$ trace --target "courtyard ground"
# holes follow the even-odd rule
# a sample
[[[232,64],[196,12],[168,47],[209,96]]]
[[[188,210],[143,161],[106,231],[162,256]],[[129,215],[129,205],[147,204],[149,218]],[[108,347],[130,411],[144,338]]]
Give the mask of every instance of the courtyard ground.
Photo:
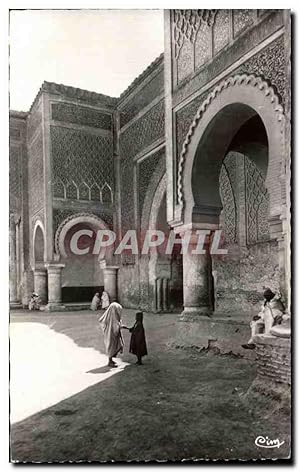
[[[255,363],[238,357],[215,355],[209,352],[199,352],[194,349],[177,349],[175,343],[176,315],[160,315],[146,314],[144,322],[149,354],[145,359],[143,366],[135,366],[135,357],[128,353],[129,335],[124,329],[124,336],[126,344],[122,365],[115,373],[70,396],[65,393],[64,398],[57,403],[11,424],[11,460],[16,461],[136,461],[206,459],[237,459],[288,458],[290,449],[289,416],[279,411],[274,415],[263,415],[244,397],[255,376]],[[97,327],[97,314],[86,311],[51,314],[17,311],[11,314],[12,329],[18,323],[25,327],[27,323],[47,325],[54,333],[64,334],[80,348],[88,348],[104,354],[103,338]],[[255,446],[255,440],[259,435],[285,442],[280,448],[267,449]],[[33,386],[33,395],[38,395],[52,370],[51,353],[45,360],[44,371],[40,380],[41,386]],[[134,321],[134,311],[124,309],[123,322],[130,327]],[[98,367],[89,371],[97,375],[111,373],[101,362]],[[70,360],[61,352],[60,364],[55,368],[64,371],[66,362],[70,367]],[[41,365],[41,358],[42,344],[35,352]],[[24,367],[30,379],[32,366],[28,365]],[[74,374],[85,367],[79,365]]]

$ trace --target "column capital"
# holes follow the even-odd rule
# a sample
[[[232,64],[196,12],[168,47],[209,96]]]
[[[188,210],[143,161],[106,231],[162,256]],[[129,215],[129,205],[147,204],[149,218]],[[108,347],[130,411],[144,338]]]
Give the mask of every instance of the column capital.
[[[46,263],[44,266],[48,271],[53,272],[57,272],[62,270],[65,266],[65,264],[59,263]]]
[[[108,270],[115,271],[119,269],[119,266],[107,266],[103,269],[106,270]]]
[[[47,269],[44,267],[35,267],[33,270],[34,274],[38,274],[46,277],[47,273]]]

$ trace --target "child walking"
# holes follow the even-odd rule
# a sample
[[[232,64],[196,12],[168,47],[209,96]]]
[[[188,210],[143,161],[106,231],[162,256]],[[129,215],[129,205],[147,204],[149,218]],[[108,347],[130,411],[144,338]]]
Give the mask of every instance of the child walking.
[[[128,328],[131,333],[131,336],[129,352],[137,356],[137,360],[136,365],[142,365],[142,357],[147,355],[147,348],[144,328],[143,323],[143,313],[139,311],[136,315],[136,320],[134,325],[132,328]]]

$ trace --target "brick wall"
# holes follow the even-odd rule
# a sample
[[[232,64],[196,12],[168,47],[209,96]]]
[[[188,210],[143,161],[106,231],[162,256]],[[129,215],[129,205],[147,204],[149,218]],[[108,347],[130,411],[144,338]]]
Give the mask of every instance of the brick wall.
[[[257,374],[262,380],[267,378],[277,383],[291,384],[291,343],[290,338],[281,338],[273,336],[257,335],[254,340],[257,346],[256,350],[257,356]]]

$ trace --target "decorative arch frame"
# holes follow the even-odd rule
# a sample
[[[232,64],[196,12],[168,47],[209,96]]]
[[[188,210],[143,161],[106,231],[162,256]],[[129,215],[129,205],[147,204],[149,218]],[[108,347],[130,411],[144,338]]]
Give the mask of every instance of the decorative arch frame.
[[[58,256],[67,257],[67,255],[64,246],[64,241],[66,236],[68,232],[74,225],[79,224],[86,223],[90,225],[96,229],[96,230],[103,229],[109,230],[109,228],[105,222],[99,217],[93,214],[85,213],[78,213],[70,216],[63,220],[59,226],[55,234],[55,251]]]
[[[285,159],[284,148],[285,117],[282,105],[272,86],[261,78],[253,75],[243,74],[228,78],[216,86],[199,108],[195,116],[184,141],[180,155],[177,178],[177,202],[175,213],[175,219],[178,223],[188,224],[192,223],[192,209],[194,205],[194,200],[192,188],[192,171],[199,144],[208,126],[221,110],[227,106],[239,103],[252,109],[261,119],[265,127],[268,139],[269,149],[269,164],[265,184],[270,194],[270,218],[280,218],[282,211],[282,194],[284,190],[283,185],[280,193],[278,189],[278,182],[282,180]]]
[[[146,193],[141,213],[141,222],[140,227],[142,232],[149,229],[149,224],[151,212],[153,205],[153,200],[155,197],[156,191],[162,180],[164,177],[166,180],[166,172],[161,160],[159,164],[154,171],[150,180]]]
[[[150,210],[149,219],[149,229],[156,229],[157,224],[158,212],[163,199],[166,194],[167,186],[167,178],[166,173],[164,173],[155,191]]]

